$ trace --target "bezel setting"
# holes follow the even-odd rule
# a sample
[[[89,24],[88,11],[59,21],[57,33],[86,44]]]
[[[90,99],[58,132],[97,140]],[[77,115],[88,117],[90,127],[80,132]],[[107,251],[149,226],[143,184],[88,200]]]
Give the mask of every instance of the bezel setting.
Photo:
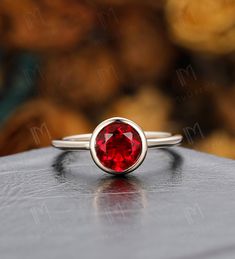
[[[125,118],[119,117],[113,117],[102,122],[96,127],[92,134],[89,145],[90,149],[90,152],[93,159],[97,166],[107,173],[115,175],[122,175],[127,174],[138,168],[141,165],[145,158],[147,151],[147,140],[144,132],[137,124],[132,121]],[[114,122],[120,123],[124,123],[130,125],[139,134],[141,141],[142,147],[141,152],[136,162],[131,166],[125,170],[121,172],[118,172],[114,170],[104,166],[100,161],[98,157],[97,158],[97,153],[95,148],[96,144],[96,140],[97,136],[103,128],[107,126],[112,123],[116,123]]]

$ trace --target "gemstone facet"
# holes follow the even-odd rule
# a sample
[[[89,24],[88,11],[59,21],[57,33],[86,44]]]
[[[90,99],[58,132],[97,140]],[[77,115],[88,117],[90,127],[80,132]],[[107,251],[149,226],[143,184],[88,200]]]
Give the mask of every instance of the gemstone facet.
[[[95,149],[97,157],[102,165],[107,168],[119,173],[123,172],[127,170],[135,164],[140,156],[142,151],[142,143],[141,138],[138,132],[130,125],[126,123],[117,121],[118,122],[113,122],[103,127],[97,135],[95,141]]]

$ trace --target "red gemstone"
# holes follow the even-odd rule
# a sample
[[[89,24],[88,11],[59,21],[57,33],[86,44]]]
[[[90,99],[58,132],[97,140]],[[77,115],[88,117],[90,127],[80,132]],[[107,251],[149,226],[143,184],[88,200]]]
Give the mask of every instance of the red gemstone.
[[[142,149],[142,143],[141,138],[139,134],[133,127],[126,123],[120,122],[113,122],[103,128],[97,135],[96,140],[95,148],[97,156],[101,164],[107,168],[111,169],[117,172],[122,172],[126,170],[136,163],[141,153]]]

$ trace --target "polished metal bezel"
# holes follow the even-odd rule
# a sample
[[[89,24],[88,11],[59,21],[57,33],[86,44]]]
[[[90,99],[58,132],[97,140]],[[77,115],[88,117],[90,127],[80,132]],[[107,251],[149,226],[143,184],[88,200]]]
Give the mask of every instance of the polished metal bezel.
[[[116,175],[120,175],[127,174],[131,172],[141,165],[142,161],[143,162],[147,152],[147,142],[146,137],[144,132],[137,124],[132,121],[125,118],[119,117],[113,117],[102,122],[96,127],[92,134],[89,145],[90,149],[90,152],[93,159],[97,166],[107,173]],[[120,172],[116,172],[116,171],[106,167],[102,165],[97,156],[95,148],[96,138],[100,131],[106,126],[114,122],[122,122],[128,124],[136,130],[139,135],[141,139],[142,145],[142,150],[140,155],[138,159],[135,164],[125,170],[126,171]]]

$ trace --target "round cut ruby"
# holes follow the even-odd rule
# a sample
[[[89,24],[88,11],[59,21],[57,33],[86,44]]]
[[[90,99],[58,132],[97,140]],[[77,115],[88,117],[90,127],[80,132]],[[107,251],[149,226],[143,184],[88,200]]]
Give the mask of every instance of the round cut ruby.
[[[96,138],[95,148],[97,157],[102,165],[117,172],[122,172],[126,170],[136,163],[141,153],[142,149],[142,143],[141,138],[139,134],[133,127],[126,123],[120,122],[113,122],[103,128],[98,134]]]

